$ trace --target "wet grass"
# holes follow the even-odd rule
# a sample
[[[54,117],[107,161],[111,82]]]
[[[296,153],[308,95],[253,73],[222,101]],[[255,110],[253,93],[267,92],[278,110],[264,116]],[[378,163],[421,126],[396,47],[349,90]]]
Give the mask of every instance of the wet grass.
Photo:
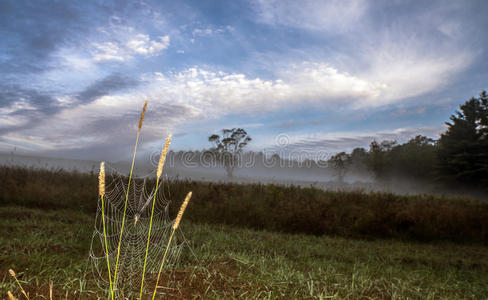
[[[231,298],[260,299],[444,299],[486,299],[488,295],[488,247],[481,245],[463,245],[446,242],[425,243],[390,240],[366,240],[335,237],[277,233],[236,228],[223,225],[206,225],[183,221],[181,226],[182,232],[191,242],[191,249],[186,247],[184,257],[177,271],[165,273],[161,284],[167,288],[160,290],[160,297],[167,299],[227,299]],[[32,299],[47,299],[49,279],[54,281],[54,299],[105,299],[106,294],[99,290],[94,281],[88,259],[88,254],[95,214],[81,211],[75,208],[53,210],[2,204],[0,208],[0,295],[5,295],[8,289],[21,299],[19,291],[8,273],[8,268],[13,268]]]

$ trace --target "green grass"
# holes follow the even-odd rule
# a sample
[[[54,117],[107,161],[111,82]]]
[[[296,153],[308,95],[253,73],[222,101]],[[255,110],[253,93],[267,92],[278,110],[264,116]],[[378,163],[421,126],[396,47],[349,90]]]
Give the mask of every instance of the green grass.
[[[168,287],[166,298],[191,298],[195,296],[219,299],[237,298],[282,299],[298,298],[304,299],[488,299],[488,247],[481,245],[460,245],[449,242],[423,243],[386,240],[363,240],[334,237],[276,233],[243,229],[221,225],[201,225],[183,220],[180,228],[191,243],[191,249],[186,247],[183,259],[177,272],[167,273],[161,284]],[[0,295],[6,296],[7,289],[22,297],[13,280],[8,274],[8,269],[13,268],[32,299],[47,299],[49,278],[54,282],[55,299],[73,299],[105,299],[106,295],[96,287],[92,277],[88,254],[94,219],[94,214],[81,211],[76,208],[57,210],[22,207],[8,204],[0,206]]]

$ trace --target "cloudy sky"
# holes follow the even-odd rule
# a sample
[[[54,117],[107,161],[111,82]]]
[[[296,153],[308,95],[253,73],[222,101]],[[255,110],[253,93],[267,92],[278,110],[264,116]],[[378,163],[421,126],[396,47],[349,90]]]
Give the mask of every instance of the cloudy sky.
[[[288,0],[209,1],[38,1],[0,0],[0,151],[9,152],[15,147],[21,152],[69,158],[118,160],[130,156],[135,138],[139,114],[146,96],[149,100],[142,138],[141,153],[158,149],[168,132],[175,134],[173,149],[199,149],[210,147],[206,137],[222,128],[244,127],[253,138],[251,150],[271,149],[284,141],[292,148],[335,152],[368,145],[372,139],[396,139],[402,141],[420,133],[436,138],[444,129],[443,124],[458,105],[488,87],[488,3],[484,1],[396,1],[336,0],[326,1]]]

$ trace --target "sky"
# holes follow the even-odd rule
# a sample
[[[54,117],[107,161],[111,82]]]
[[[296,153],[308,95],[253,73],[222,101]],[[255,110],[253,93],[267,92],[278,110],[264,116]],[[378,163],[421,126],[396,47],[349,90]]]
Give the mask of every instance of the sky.
[[[173,1],[40,1],[0,0],[0,151],[76,159],[117,160],[130,158],[136,135],[139,115],[145,100],[149,101],[140,144],[141,156],[159,150],[167,134],[173,132],[173,150],[192,150],[209,148],[208,136],[224,128],[243,127],[253,139],[248,150],[282,149],[327,153],[351,150],[355,147],[367,147],[373,139],[405,141],[419,134],[435,138],[446,129],[444,124],[459,105],[488,87],[488,1],[323,0]]]

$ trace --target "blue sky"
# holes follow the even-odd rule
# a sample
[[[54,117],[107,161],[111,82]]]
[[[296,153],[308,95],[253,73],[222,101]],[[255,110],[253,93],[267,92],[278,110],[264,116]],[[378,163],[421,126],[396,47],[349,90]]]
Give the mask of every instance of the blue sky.
[[[216,1],[27,1],[0,1],[0,65],[0,151],[10,151],[15,147],[24,153],[83,159],[121,159],[129,156],[135,136],[139,113],[146,97],[150,100],[142,138],[141,153],[158,150],[169,131],[174,134],[173,150],[208,148],[207,136],[223,128],[244,127],[253,138],[250,150],[276,149],[277,137],[285,137],[290,149],[335,152],[361,146],[366,147],[372,139],[394,139],[403,141],[420,133],[436,138],[457,106],[487,87],[488,4],[484,1],[372,1],[361,0],[303,1],[282,0]]]

